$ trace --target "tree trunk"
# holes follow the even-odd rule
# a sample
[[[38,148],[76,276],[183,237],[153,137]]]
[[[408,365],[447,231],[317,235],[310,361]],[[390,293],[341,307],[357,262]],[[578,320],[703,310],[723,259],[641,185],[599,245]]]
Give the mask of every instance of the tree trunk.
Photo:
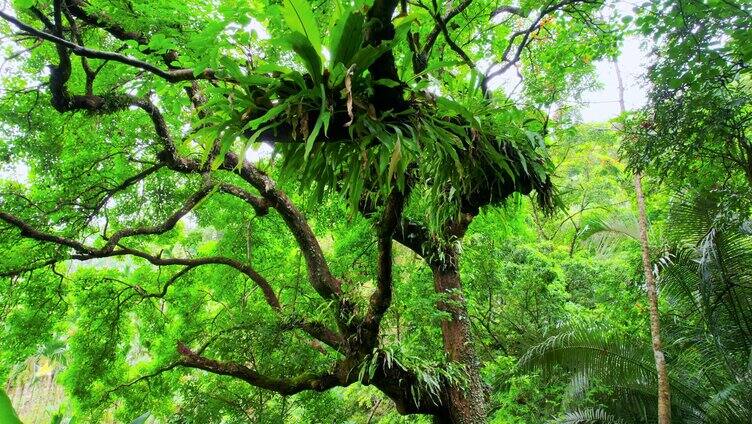
[[[647,233],[647,224],[643,192],[641,182],[641,174],[635,173],[634,182],[638,205],[640,237],[643,264],[649,301],[650,323],[653,350],[658,376],[658,424],[669,424],[671,420],[671,409],[669,385],[665,359],[662,349],[656,285],[649,256],[649,247]]]
[[[669,424],[671,420],[671,409],[669,385],[665,359],[662,348],[656,286],[649,255],[649,247],[647,231],[647,222],[644,198],[641,181],[641,175],[638,171],[634,176],[634,183],[638,207],[638,218],[643,267],[649,301],[650,325],[653,351],[658,377],[658,424]],[[618,62],[613,59],[618,85],[620,110],[622,114],[626,111],[624,99],[624,86]]]
[[[471,340],[470,325],[466,302],[462,294],[460,276],[457,263],[458,253],[452,250],[451,256],[446,258],[445,264],[432,266],[435,291],[443,297],[438,305],[439,309],[449,314],[451,317],[441,322],[445,352],[450,360],[464,367],[467,374],[468,380],[465,387],[452,386],[448,387],[443,397],[449,416],[435,417],[434,423],[470,424],[486,423],[486,405],[484,385],[479,372],[480,364]]]

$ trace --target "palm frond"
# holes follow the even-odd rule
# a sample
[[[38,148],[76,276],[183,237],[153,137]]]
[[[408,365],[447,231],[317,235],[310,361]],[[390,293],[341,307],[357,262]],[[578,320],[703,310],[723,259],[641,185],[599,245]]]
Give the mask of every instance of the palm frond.
[[[552,336],[530,349],[520,358],[519,365],[523,368],[539,368],[546,372],[550,372],[554,366],[560,366],[598,376],[606,381],[621,381],[628,379],[649,380],[654,378],[655,370],[650,350],[644,350],[644,343],[625,339],[611,340],[606,336],[606,332],[595,329],[576,329]]]
[[[633,241],[639,240],[639,228],[637,220],[633,214],[626,216],[614,216],[606,218],[591,218],[586,220],[580,233],[581,239],[588,242],[592,246],[600,253],[604,253],[626,240]]]
[[[708,399],[705,408],[707,412],[708,422],[726,424],[748,422],[752,422],[752,378],[749,374],[739,381],[725,387],[720,391]]]
[[[591,408],[587,409],[580,409],[567,412],[563,417],[552,422],[558,424],[626,424],[625,422],[608,414],[604,409],[596,408]]]

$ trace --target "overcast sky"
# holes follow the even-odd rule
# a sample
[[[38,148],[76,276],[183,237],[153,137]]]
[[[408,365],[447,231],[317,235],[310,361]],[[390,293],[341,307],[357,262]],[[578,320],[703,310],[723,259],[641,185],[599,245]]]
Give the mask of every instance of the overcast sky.
[[[601,61],[596,64],[598,79],[603,87],[596,91],[589,91],[583,94],[582,98],[586,103],[581,112],[583,122],[599,122],[608,120],[620,114],[618,101],[619,97],[618,90],[618,83],[613,63],[606,61]],[[646,88],[643,75],[649,61],[641,45],[640,40],[634,37],[628,37],[625,41],[618,62],[625,88],[625,105],[628,110],[636,109],[644,105],[646,100]]]

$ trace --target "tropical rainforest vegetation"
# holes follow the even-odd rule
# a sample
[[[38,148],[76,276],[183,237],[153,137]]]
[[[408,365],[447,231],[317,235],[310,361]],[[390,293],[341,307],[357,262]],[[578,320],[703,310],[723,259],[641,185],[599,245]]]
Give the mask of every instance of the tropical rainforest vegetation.
[[[13,0],[0,3],[0,301],[0,421],[4,423],[630,423],[752,423],[752,3],[748,0],[660,0],[629,2],[602,0],[182,0]],[[579,103],[583,93],[599,85],[596,63],[612,63],[620,92],[621,115],[609,122],[582,122]],[[618,60],[626,37],[640,38],[650,63],[641,78],[648,99],[642,108],[626,110]]]

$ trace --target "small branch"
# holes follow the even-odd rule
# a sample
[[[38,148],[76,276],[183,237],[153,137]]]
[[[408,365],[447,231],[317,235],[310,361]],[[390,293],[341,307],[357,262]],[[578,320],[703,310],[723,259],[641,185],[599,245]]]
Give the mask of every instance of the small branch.
[[[444,37],[446,42],[454,52],[458,54],[462,58],[466,65],[472,69],[475,69],[475,65],[471,58],[466,54],[463,49],[452,40],[446,25],[446,21],[439,16],[434,16],[434,20],[435,19]]]
[[[429,9],[429,13],[433,16],[437,23],[433,30],[428,35],[420,55],[425,61],[424,69],[415,69],[416,74],[417,73],[424,71],[427,64],[427,59],[438,37],[442,32],[442,26],[444,27],[455,17],[461,13],[470,6],[473,0],[465,0],[456,7],[447,12],[442,19],[438,14],[438,9],[435,16]]]
[[[111,189],[106,190],[106,195],[94,207],[91,215],[92,219],[96,213],[97,214],[115,194],[126,189],[144,179],[150,175],[156,172],[164,166],[163,164],[157,164],[147,168],[135,175],[126,179],[119,185]]]
[[[158,293],[147,293],[142,296],[145,298],[164,298],[167,294],[169,287],[173,284],[180,278],[196,267],[195,265],[187,265],[182,269],[175,274],[163,285],[162,290]]]
[[[494,78],[503,74],[520,60],[522,54],[529,44],[532,33],[539,29],[541,21],[548,15],[564,8],[569,5],[577,3],[592,3],[594,0],[564,0],[554,3],[550,3],[540,11],[534,20],[527,28],[514,32],[510,37],[507,45],[502,54],[500,67],[494,71],[486,74],[482,82],[484,92],[487,92],[488,83]],[[515,41],[521,36],[520,42],[517,46],[512,57],[508,57],[515,45]]]
[[[127,383],[123,383],[112,389],[107,391],[108,394],[113,393],[123,388],[126,388],[134,385],[142,381],[148,380],[161,374],[167,371],[173,370],[181,364],[178,362],[173,362],[163,367],[159,368],[153,372],[139,377]]]
[[[520,7],[508,5],[509,6],[502,6],[496,9],[490,14],[490,18],[492,19],[499,15],[503,13],[507,13],[516,15],[525,19],[527,16]]]
[[[144,70],[160,77],[170,82],[174,82],[187,81],[199,79],[216,79],[213,71],[208,69],[195,76],[192,69],[180,69],[165,71],[149,63],[117,53],[90,49],[84,47],[55,35],[34,28],[20,21],[14,17],[0,10],[0,17],[16,26],[24,32],[54,43],[59,46],[70,49],[73,54],[88,58],[114,61],[140,69]]]
[[[214,184],[207,184],[187,199],[182,207],[160,224],[153,226],[123,229],[118,231],[111,236],[105,245],[101,250],[103,252],[112,252],[122,238],[143,235],[153,235],[162,234],[173,229],[179,220],[192,210],[205,198],[213,192],[216,187]]]

